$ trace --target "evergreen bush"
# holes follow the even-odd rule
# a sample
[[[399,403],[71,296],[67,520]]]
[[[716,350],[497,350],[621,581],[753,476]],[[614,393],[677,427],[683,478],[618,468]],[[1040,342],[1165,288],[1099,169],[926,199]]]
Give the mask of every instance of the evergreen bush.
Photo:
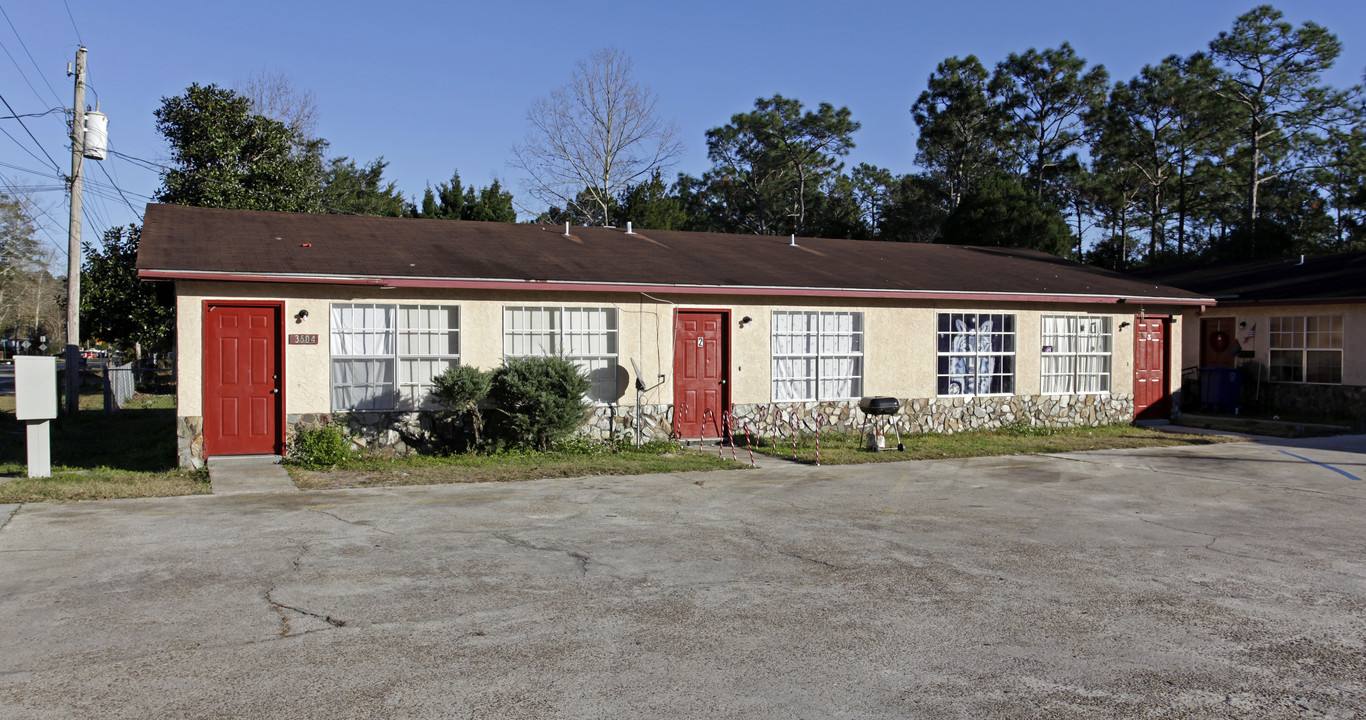
[[[472,436],[471,447],[478,447],[482,442],[484,419],[478,403],[489,395],[493,374],[471,366],[457,365],[448,369],[433,379],[434,386],[433,397],[449,411],[463,415],[462,421],[467,418],[465,426],[470,429]]]
[[[593,386],[586,374],[569,360],[558,357],[512,358],[492,373],[489,397],[495,407],[491,417],[491,430],[503,443],[515,447],[528,447],[541,451],[548,450],[554,442],[567,437],[579,428],[588,417],[588,405],[584,397]]]

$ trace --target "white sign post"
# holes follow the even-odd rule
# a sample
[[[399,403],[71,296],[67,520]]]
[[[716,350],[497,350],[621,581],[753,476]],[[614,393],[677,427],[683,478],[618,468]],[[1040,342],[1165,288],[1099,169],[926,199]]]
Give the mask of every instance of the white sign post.
[[[26,423],[27,442],[28,476],[34,478],[51,477],[50,440],[50,421],[57,416],[56,358],[52,357],[32,356],[19,356],[14,359],[16,407],[16,419]]]

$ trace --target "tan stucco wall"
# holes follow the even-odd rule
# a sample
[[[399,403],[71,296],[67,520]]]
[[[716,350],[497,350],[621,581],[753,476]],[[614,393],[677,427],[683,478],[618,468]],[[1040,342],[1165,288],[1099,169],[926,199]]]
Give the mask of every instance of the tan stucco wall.
[[[1112,394],[1132,394],[1133,327],[1134,312],[1116,312],[1116,305],[920,302],[914,308],[893,300],[850,304],[846,299],[804,298],[800,305],[765,297],[661,295],[483,291],[401,290],[328,285],[194,282],[182,281],[177,284],[178,404],[180,416],[202,415],[202,308],[204,300],[284,300],[284,334],[318,334],[318,345],[285,345],[287,414],[330,413],[330,361],[329,310],[331,302],[357,302],[455,304],[460,306],[460,350],[462,363],[488,369],[502,364],[504,305],[612,306],[618,309],[619,364],[629,372],[632,357],[639,363],[647,387],[663,372],[667,381],[642,399],[647,405],[672,403],[673,326],[676,309],[715,309],[730,310],[732,403],[768,403],[771,399],[771,311],[798,308],[863,311],[865,344],[864,394],[917,398],[936,396],[936,314],[942,311],[1015,313],[1016,319],[1016,395],[1040,393],[1041,314],[1109,314],[1113,319]],[[1181,323],[1172,331],[1172,389],[1179,387]],[[633,405],[636,395],[629,385],[621,402]],[[309,315],[298,323],[293,316],[305,309]],[[748,315],[752,321],[738,328],[739,321]]]
[[[1270,321],[1272,317],[1343,316],[1343,385],[1366,386],[1366,303],[1304,304],[1265,304],[1251,306],[1218,306],[1209,308],[1202,314],[1193,309],[1183,314],[1185,324],[1181,367],[1199,366],[1201,319],[1230,317],[1235,320],[1235,339],[1243,340],[1245,330],[1239,329],[1238,324],[1246,323],[1249,330],[1255,325],[1255,336],[1250,348],[1244,344],[1243,350],[1252,349],[1255,354],[1254,360],[1265,367],[1270,355]]]

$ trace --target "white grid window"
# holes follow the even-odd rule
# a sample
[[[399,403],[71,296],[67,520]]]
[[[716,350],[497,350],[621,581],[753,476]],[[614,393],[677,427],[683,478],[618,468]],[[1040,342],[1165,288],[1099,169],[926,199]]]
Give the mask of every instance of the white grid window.
[[[1343,339],[1343,316],[1296,316],[1292,317],[1272,317],[1270,324],[1270,345],[1269,372],[1271,381],[1334,384],[1342,383]]]
[[[863,315],[858,312],[774,311],[772,315],[772,393],[774,401],[832,400],[858,398],[862,395],[863,363]]]
[[[459,306],[338,303],[331,306],[331,349],[332,407],[335,412],[434,409],[436,405],[431,396],[433,378],[459,362]]]
[[[593,383],[588,398],[597,403],[612,403],[618,399],[617,388],[618,334],[617,312],[615,308],[508,306],[504,308],[504,358],[562,356],[583,369]]]
[[[1112,345],[1111,318],[1105,316],[1046,315],[1042,319],[1042,392],[1046,394],[1085,394],[1106,393],[1110,391]]]
[[[937,325],[937,382],[939,395],[1008,395],[1014,393],[1015,367],[1015,316],[1011,314],[989,313],[939,313]]]

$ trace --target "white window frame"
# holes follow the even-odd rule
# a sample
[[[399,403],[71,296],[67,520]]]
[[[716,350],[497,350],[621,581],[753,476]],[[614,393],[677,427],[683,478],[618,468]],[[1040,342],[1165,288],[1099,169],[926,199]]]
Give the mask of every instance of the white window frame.
[[[1016,395],[1018,387],[1017,347],[1018,339],[1018,320],[1014,313],[983,311],[942,311],[936,313],[935,341],[936,347],[936,397],[1007,397]],[[986,361],[994,364],[986,377],[1009,382],[1010,390],[999,392],[976,392],[982,377],[981,369]],[[954,322],[973,319],[973,332],[957,332]],[[975,330],[985,318],[994,325],[987,335],[983,337]],[[945,391],[953,386],[954,378],[958,378],[958,382],[963,391],[956,393]],[[995,325],[998,321],[1004,325],[1008,319],[1010,330],[996,330]],[[941,321],[947,317],[950,325],[947,331],[941,328]],[[1009,364],[1009,370],[995,370],[996,363],[1001,367]],[[996,349],[993,338],[1000,338],[1000,349]],[[983,338],[990,343],[985,350],[982,345]],[[965,346],[955,347],[960,337]],[[955,360],[964,362],[962,367],[955,366]],[[971,343],[975,347],[968,348],[965,343]]]
[[[1274,316],[1269,319],[1269,344],[1268,370],[1273,382],[1303,384],[1341,385],[1344,366],[1345,323],[1343,315],[1309,315],[1305,316]],[[1308,380],[1310,370],[1309,359],[1311,354],[1333,355],[1337,358],[1337,381]],[[1288,368],[1298,371],[1298,379],[1277,378],[1277,369]],[[1292,364],[1277,361],[1291,356],[1296,362]]]
[[[863,311],[773,310],[771,317],[771,397],[774,402],[826,401],[856,399],[862,396],[864,381],[864,343],[866,338]],[[841,364],[852,367],[852,372],[839,372]],[[793,374],[790,370],[799,365],[803,367],[801,374]],[[790,322],[799,319],[800,323]]]
[[[1047,395],[1088,395],[1110,394],[1112,385],[1113,357],[1112,317],[1103,315],[1047,314],[1041,316],[1040,328],[1042,341],[1040,369],[1041,393]]]
[[[431,396],[434,377],[460,361],[460,307],[456,305],[387,303],[332,303],[329,314],[330,332],[330,402],[333,412],[387,412],[437,409],[437,404]],[[379,379],[366,382],[342,382],[346,366],[359,367],[366,364],[375,369],[383,368]],[[371,317],[381,322],[341,328],[342,312],[372,309]],[[341,400],[343,388],[370,388],[373,392],[365,401],[348,406]],[[431,318],[441,321],[433,328]]]
[[[619,314],[617,308],[609,306],[566,306],[510,305],[503,307],[504,358],[559,356],[571,361],[588,375],[594,384],[586,397],[596,405],[616,404],[618,398]]]

